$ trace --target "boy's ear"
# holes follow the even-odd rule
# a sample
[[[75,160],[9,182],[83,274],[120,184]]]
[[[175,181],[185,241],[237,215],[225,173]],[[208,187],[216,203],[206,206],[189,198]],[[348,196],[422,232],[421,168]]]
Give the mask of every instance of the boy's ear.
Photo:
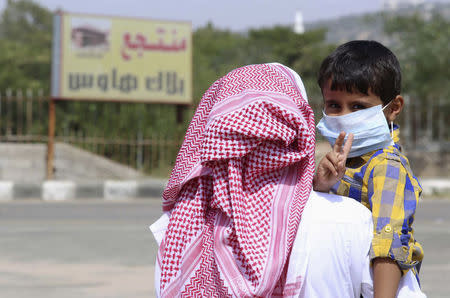
[[[402,96],[401,95],[397,95],[389,104],[389,105],[386,109],[385,115],[388,122],[394,121],[400,113],[402,111],[404,104],[404,100]]]

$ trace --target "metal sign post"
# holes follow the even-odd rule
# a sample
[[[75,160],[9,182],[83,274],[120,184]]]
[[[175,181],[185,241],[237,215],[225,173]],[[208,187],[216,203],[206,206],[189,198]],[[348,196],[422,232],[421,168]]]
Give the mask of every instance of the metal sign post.
[[[55,125],[55,100],[50,98],[49,103],[49,111],[48,132],[47,153],[47,173],[46,177],[48,180],[53,179],[54,169],[53,162],[54,164],[54,147]]]

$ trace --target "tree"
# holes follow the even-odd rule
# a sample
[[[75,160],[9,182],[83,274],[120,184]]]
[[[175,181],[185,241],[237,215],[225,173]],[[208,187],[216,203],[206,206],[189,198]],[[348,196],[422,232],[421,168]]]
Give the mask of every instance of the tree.
[[[291,27],[283,26],[277,26],[272,28],[266,28],[255,30],[250,30],[248,36],[248,55],[250,63],[256,63],[279,62],[291,68],[300,74],[306,88],[310,102],[322,103],[320,89],[317,84],[317,76],[320,65],[323,59],[334,49],[335,45],[326,44],[326,29],[322,28],[307,31],[302,34],[296,34]]]
[[[197,29],[193,34],[193,60],[194,102],[198,103],[206,89],[216,80],[230,71],[235,68],[241,66],[247,54],[244,49],[246,44],[246,38],[241,34],[215,28],[211,22],[204,27]]]
[[[33,88],[31,89],[43,88],[45,92],[49,92],[51,55],[52,29],[52,13],[38,4],[29,0],[22,0],[16,1],[8,0],[7,5],[1,16],[0,27],[0,90],[4,90],[7,88]]]
[[[206,27],[200,28],[194,32],[194,96],[196,103],[212,82],[237,67],[251,64],[277,62],[284,64],[292,68],[300,74],[312,99],[320,96],[320,91],[316,82],[318,70],[321,62],[335,46],[326,44],[325,39],[326,29],[319,29],[308,31],[303,34],[296,34],[289,26],[277,26],[270,28],[252,29],[245,33],[236,33],[215,28],[209,23]]]
[[[386,16],[385,23],[385,31],[398,41],[397,54],[401,63],[403,76],[404,88],[409,93],[424,101],[436,100],[442,98],[448,101],[450,93],[450,87],[447,80],[450,76],[450,51],[449,47],[450,41],[450,27],[449,20],[438,13],[432,13],[429,15],[416,13],[408,16]]]

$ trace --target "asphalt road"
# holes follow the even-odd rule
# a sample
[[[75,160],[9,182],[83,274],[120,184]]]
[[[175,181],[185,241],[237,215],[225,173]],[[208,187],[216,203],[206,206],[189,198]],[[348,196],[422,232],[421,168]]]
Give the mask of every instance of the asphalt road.
[[[155,257],[156,245],[147,226],[160,216],[160,204],[158,200],[137,200],[120,202],[96,201],[48,202],[36,201],[8,202],[0,202],[0,298],[61,298],[100,297],[104,298],[153,297],[153,265]],[[429,297],[450,297],[450,216],[450,200],[430,200],[422,203],[416,215],[415,228],[416,238],[424,245],[425,257],[421,273],[422,288]]]

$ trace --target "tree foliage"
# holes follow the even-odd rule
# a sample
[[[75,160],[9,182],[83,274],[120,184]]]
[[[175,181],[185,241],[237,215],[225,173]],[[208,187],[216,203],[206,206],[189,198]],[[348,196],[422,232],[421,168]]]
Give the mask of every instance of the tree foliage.
[[[49,10],[30,0],[24,0],[16,1],[8,0],[7,5],[1,16],[0,27],[0,90],[22,88],[29,88],[36,89],[41,88],[48,93],[50,78],[51,50],[52,28],[52,14]]]
[[[193,58],[194,102],[198,103],[202,95],[214,81],[232,69],[241,66],[241,62],[245,59],[245,52],[241,49],[245,48],[246,40],[242,35],[225,30],[221,30],[214,28],[211,22],[204,27],[197,29],[193,34]]]
[[[194,33],[194,97],[197,102],[212,82],[233,69],[244,65],[273,62],[278,62],[290,67],[300,74],[310,95],[318,101],[320,92],[316,83],[317,72],[321,62],[335,46],[326,44],[325,39],[326,30],[320,29],[308,31],[303,34],[296,34],[289,26],[276,26],[271,28],[253,29],[244,34],[214,28],[212,24],[208,24],[206,27],[198,29]]]
[[[450,24],[448,19],[437,13],[430,14],[416,13],[417,14],[406,16],[386,16],[385,31],[398,41],[398,45],[396,49],[402,68],[404,86],[404,90],[409,93],[424,101],[443,99],[449,102],[450,88],[448,81],[450,74]]]

